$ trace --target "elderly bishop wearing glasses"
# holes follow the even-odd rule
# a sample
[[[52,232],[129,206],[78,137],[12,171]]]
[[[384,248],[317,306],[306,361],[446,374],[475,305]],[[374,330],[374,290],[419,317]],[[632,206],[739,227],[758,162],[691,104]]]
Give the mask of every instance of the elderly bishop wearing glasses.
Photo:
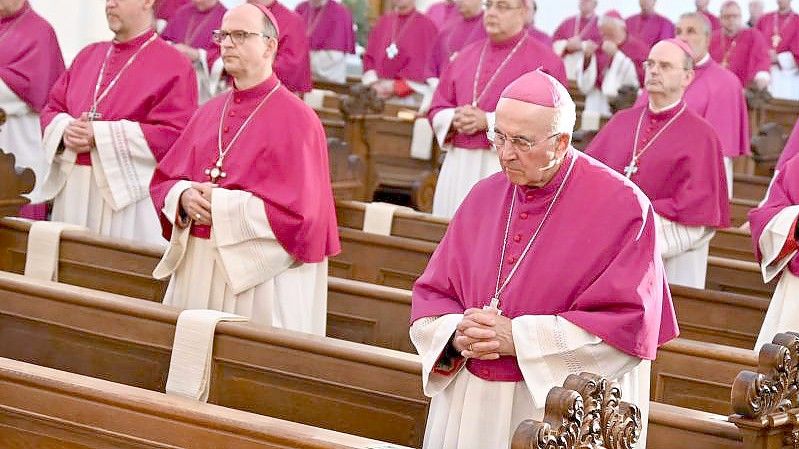
[[[48,173],[43,180],[40,200],[54,199],[52,220],[87,226],[90,230],[109,236],[163,244],[157,218],[149,197],[148,186],[158,159],[162,158],[186,125],[197,106],[198,92],[195,74],[190,62],[156,34],[153,25],[153,0],[107,0],[106,13],[109,27],[114,33],[113,41],[90,44],[76,56],[69,70],[58,79],[41,114],[44,154],[48,164]]]
[[[627,400],[640,406],[645,424],[648,409],[650,365],[658,346],[677,336],[677,323],[656,244],[655,214],[647,197],[629,180],[569,145],[575,121],[575,106],[566,89],[556,80],[539,70],[522,75],[503,91],[497,106],[494,143],[504,170],[475,185],[449,224],[448,231],[413,289],[410,337],[421,356],[424,393],[432,397],[424,444],[424,448],[508,448],[513,431],[524,418],[542,419],[547,392],[574,373],[593,372],[620,381]]]
[[[438,180],[434,196],[433,214],[450,218],[476,182],[499,171],[500,167],[496,152],[491,149],[487,132],[493,127],[496,105],[502,90],[522,74],[540,68],[562,83],[568,83],[563,63],[550,47],[530,36],[526,28],[532,5],[528,0],[485,0],[483,4],[484,12],[482,20],[488,37],[464,46],[443,72],[433,98],[428,115],[440,147],[447,152]]]
[[[253,322],[324,335],[326,321],[327,257],[339,252],[339,245],[324,132],[317,115],[280,81],[272,69],[280,30],[269,9],[259,4],[245,4],[226,12],[218,36],[226,72],[233,78],[233,91],[214,98],[200,108],[168,154],[159,165],[151,185],[151,191],[169,246],[153,275],[159,279],[172,275],[164,302],[180,308],[213,309],[248,316]]]
[[[618,112],[591,142],[586,153],[597,158],[636,183],[651,200],[654,208],[660,248],[670,283],[704,289],[709,245],[716,228],[730,226],[730,214],[721,142],[712,126],[687,105],[683,97],[687,88],[694,78],[693,62],[695,58],[690,45],[678,39],[669,39],[657,43],[650,52],[645,64],[645,87],[649,99],[648,103]]]

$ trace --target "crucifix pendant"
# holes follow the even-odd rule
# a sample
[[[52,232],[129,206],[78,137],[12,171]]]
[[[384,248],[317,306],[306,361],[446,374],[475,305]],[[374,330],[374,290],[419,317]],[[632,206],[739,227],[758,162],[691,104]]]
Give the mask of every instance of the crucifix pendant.
[[[629,179],[631,179],[632,175],[636,174],[638,172],[638,168],[635,163],[635,161],[631,161],[629,165],[627,165],[624,169],[625,176]]]
[[[102,118],[102,114],[98,113],[96,107],[92,107],[92,108],[87,114],[88,120],[91,121],[95,121],[101,118]]]
[[[385,50],[387,57],[392,60],[398,55],[399,51],[399,50],[395,42],[391,42],[390,44]]]
[[[224,178],[228,175],[222,170],[222,159],[218,159],[214,167],[205,169],[204,174],[210,177],[209,178],[212,183],[216,183],[219,178]]]
[[[772,47],[774,48],[778,47],[781,42],[782,39],[780,35],[775,33],[775,34],[772,35],[771,39]]]
[[[490,311],[494,311],[497,315],[501,315],[502,314],[502,310],[498,308],[499,303],[499,299],[498,296],[493,296],[489,304],[483,307],[483,310]]]

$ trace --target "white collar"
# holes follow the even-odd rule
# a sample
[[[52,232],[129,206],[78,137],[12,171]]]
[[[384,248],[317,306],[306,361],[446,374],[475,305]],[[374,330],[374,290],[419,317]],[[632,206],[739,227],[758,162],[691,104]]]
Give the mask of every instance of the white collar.
[[[665,107],[659,109],[655,109],[652,104],[651,99],[648,106],[650,111],[654,113],[661,113],[669,110],[674,108],[679,105],[679,104],[682,100],[682,97],[672,104],[668,105]]]
[[[696,67],[705,65],[710,59],[710,57],[709,52],[707,52],[704,57],[703,57],[696,63]]]

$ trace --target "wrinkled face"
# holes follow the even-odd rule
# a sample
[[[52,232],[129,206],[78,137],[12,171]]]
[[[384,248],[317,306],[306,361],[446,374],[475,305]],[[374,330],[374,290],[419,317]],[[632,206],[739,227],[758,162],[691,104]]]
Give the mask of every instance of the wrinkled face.
[[[415,8],[415,0],[391,0],[392,7],[396,10],[400,12],[406,12],[410,11]]]
[[[697,58],[701,58],[707,53],[709,45],[709,39],[705,29],[705,25],[700,19],[692,17],[682,17],[675,26],[675,33],[676,37],[689,45],[693,51]]]
[[[555,109],[544,107],[502,97],[497,105],[496,114],[495,132],[505,136],[506,141],[502,148],[497,148],[497,153],[504,172],[510,181],[515,184],[539,187],[546,184],[557,169],[540,170],[549,164],[553,158],[563,158],[568,146],[568,134],[559,134],[553,137],[552,127],[555,114]],[[510,141],[515,138],[520,139],[533,143],[532,147],[523,147],[528,151],[520,151]]]
[[[467,18],[472,17],[480,13],[482,7],[481,0],[455,0],[455,3],[461,15]]]
[[[741,29],[742,25],[741,11],[737,4],[732,3],[722,8],[720,16],[720,22],[725,33],[729,35],[734,35]]]
[[[653,47],[645,64],[645,88],[650,95],[655,94],[670,96],[682,91],[689,85],[692,78],[693,71],[686,68],[685,64],[686,54],[677,46],[668,42],[659,42]]]
[[[695,5],[697,9],[697,10],[701,10],[703,11],[707,9],[709,2],[709,0],[695,0]]]
[[[235,78],[244,76],[250,73],[261,73],[267,65],[272,63],[277,47],[276,38],[268,38],[258,35],[250,35],[241,43],[235,43],[231,37],[227,37],[220,45],[222,59],[226,72]],[[224,15],[220,29],[227,32],[242,31],[253,33],[262,33],[264,29],[264,14],[254,6],[246,4],[230,10]]]
[[[152,14],[152,9],[154,0],[106,0],[106,16],[110,30],[117,34],[122,34],[140,31],[132,29],[148,19]]]
[[[199,10],[202,11],[209,9],[217,4],[219,0],[192,0],[193,5]]]
[[[597,0],[580,0],[578,5],[581,16],[586,17],[593,15],[595,11],[597,4]]]
[[[510,37],[517,34],[524,28],[526,21],[530,16],[530,10],[522,0],[486,0],[483,2],[484,8],[484,13],[483,20],[486,31],[489,36],[502,37]]]
[[[642,12],[643,13],[653,13],[655,9],[655,6],[656,0],[639,0],[639,5]]]
[[[25,0],[0,0],[0,17],[8,16],[13,14],[19,10],[24,4]]]

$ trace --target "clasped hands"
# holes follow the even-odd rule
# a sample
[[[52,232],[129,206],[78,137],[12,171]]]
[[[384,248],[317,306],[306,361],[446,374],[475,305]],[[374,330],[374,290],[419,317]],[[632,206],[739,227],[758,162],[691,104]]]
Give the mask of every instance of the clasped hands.
[[[180,206],[188,218],[198,224],[203,225],[212,225],[211,212],[212,189],[217,185],[210,182],[206,182],[200,183],[192,181],[192,185],[181,193],[180,200]],[[180,223],[181,227],[188,226],[188,220]]]
[[[485,360],[494,360],[505,355],[516,356],[512,333],[512,321],[508,318],[498,314],[494,309],[485,309],[470,308],[465,311],[463,320],[457,326],[452,342],[455,349],[464,357]]]
[[[465,105],[456,108],[454,114],[452,122],[452,126],[458,133],[467,134],[473,134],[487,130],[487,122],[486,113],[475,106],[469,105]]]
[[[92,124],[88,117],[88,114],[84,112],[79,118],[70,122],[65,129],[63,137],[64,146],[79,154],[89,152],[95,145],[94,132]]]

